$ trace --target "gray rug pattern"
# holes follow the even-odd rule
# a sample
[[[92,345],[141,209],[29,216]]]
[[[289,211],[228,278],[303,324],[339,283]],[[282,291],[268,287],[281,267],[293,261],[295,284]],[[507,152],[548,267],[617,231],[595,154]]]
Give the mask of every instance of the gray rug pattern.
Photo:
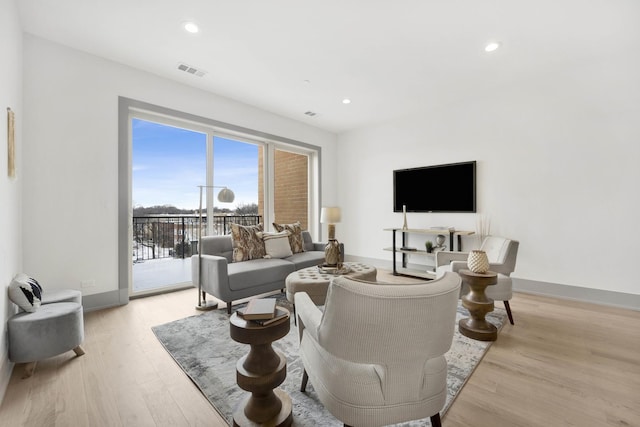
[[[234,410],[248,393],[236,386],[236,361],[248,353],[249,347],[234,341],[230,338],[228,316],[225,308],[203,313],[161,325],[151,327],[154,333],[165,348],[212,404],[217,411],[231,424]],[[287,360],[287,377],[280,387],[291,396],[293,407],[294,426],[343,426],[320,403],[313,389],[313,384],[309,382],[306,393],[299,392],[303,369],[302,364],[298,357],[298,343],[297,330],[291,318],[291,329],[288,335],[272,344],[275,349],[283,353]],[[468,316],[467,310],[459,304],[456,322],[456,329],[451,350],[446,355],[448,366],[448,394],[446,404],[440,415],[444,415],[458,393],[488,349],[490,342],[483,342],[470,339],[460,334],[457,327],[458,320]],[[497,306],[494,311],[487,315],[487,320],[500,329],[506,317],[506,312]],[[407,427],[430,426],[429,419],[400,424]]]

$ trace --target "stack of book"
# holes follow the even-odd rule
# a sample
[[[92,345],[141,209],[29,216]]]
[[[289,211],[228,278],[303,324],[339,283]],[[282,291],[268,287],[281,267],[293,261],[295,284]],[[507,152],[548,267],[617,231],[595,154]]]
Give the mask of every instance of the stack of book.
[[[246,307],[237,310],[237,314],[244,319],[252,321],[263,326],[270,324],[286,317],[288,317],[288,311],[281,310],[279,313],[276,306],[276,298],[265,298],[261,299],[253,299],[249,301]]]

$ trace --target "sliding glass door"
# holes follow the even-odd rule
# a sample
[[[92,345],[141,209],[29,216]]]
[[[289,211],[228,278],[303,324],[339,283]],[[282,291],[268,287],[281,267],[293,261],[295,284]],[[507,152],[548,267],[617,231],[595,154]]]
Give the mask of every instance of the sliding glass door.
[[[196,209],[198,205],[198,186],[206,181],[207,134],[192,130],[135,118],[131,122],[132,136],[132,205],[133,229],[131,245],[132,251],[132,296],[191,283],[190,257],[193,251],[191,242],[195,242],[197,231]]]
[[[258,206],[259,195],[262,191],[260,184],[262,181],[259,174],[264,169],[260,167],[262,145],[258,143],[241,141],[237,138],[224,137],[214,133],[213,138],[213,169],[214,197],[210,197],[213,207],[213,214],[216,220],[214,227],[207,230],[208,234],[228,234],[230,222],[242,223],[248,225],[260,223],[264,215]],[[233,192],[234,198],[232,203],[223,203],[216,195],[223,189],[227,189]]]

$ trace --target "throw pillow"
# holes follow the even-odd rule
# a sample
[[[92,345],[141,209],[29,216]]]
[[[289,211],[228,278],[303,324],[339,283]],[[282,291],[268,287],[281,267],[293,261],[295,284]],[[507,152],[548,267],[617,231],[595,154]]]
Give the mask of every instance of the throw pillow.
[[[265,258],[283,258],[291,256],[292,254],[288,236],[290,232],[286,231],[274,233],[265,232],[261,234],[264,242],[266,255]]]
[[[301,223],[298,221],[291,224],[281,224],[273,223],[274,228],[279,232],[286,231],[290,231],[289,240],[290,246],[293,254],[299,253],[304,251]]]
[[[263,258],[265,255],[265,248],[263,240],[256,234],[263,231],[263,224],[261,224],[250,226],[244,226],[233,223],[231,225],[231,233],[233,248],[233,262],[245,261],[258,258]]]
[[[9,299],[25,311],[30,312],[36,311],[41,304],[42,296],[42,288],[36,279],[30,277],[23,273],[18,273],[12,280],[9,286]]]

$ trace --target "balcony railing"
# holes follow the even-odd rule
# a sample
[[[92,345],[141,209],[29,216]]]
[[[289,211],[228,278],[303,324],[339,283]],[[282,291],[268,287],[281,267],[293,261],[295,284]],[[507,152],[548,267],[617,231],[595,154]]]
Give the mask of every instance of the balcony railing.
[[[207,216],[203,217],[201,225],[197,215],[159,215],[155,216],[147,216],[133,217],[133,262],[141,262],[152,259],[173,258],[187,258],[197,253],[198,243],[199,227],[202,227],[202,236],[207,235]],[[262,217],[258,215],[214,215],[212,227],[214,235],[230,234],[230,224],[235,223],[243,225],[256,225],[260,223]]]

